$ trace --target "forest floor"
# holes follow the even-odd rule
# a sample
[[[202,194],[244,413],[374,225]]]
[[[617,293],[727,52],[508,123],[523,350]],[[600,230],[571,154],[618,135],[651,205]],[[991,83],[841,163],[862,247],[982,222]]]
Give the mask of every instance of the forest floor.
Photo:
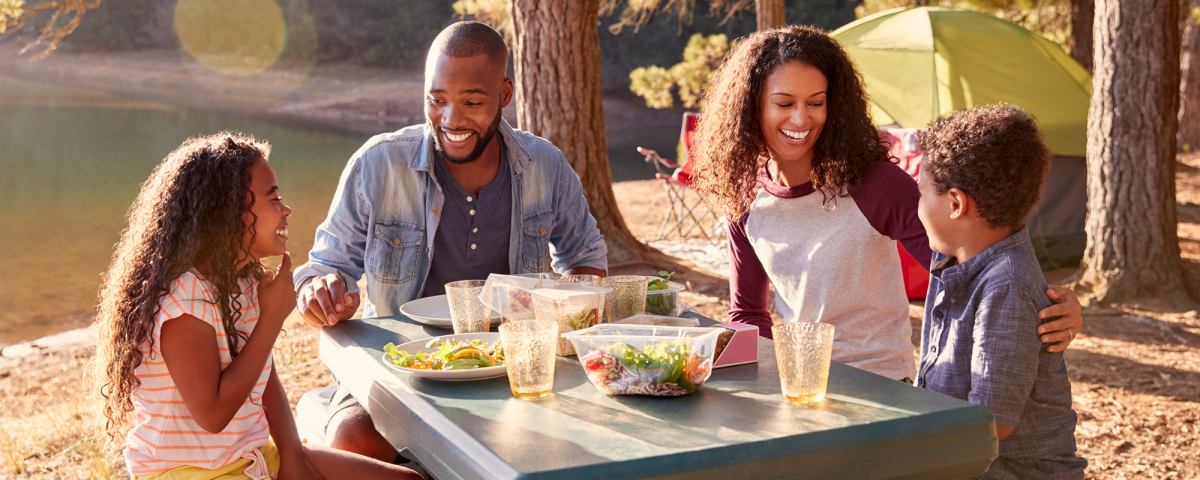
[[[1080,454],[1088,460],[1087,478],[1200,478],[1200,320],[1196,311],[1167,311],[1138,305],[1086,306],[1082,331],[1066,353],[1078,423],[1075,433]],[[231,79],[197,69],[174,52],[124,53],[86,52],[58,53],[33,64],[15,56],[16,42],[0,42],[0,71],[18,77],[100,89],[141,100],[282,117],[365,130],[402,126],[419,122],[420,74],[332,65],[281,67],[258,79]],[[82,329],[5,348],[0,359],[0,446],[0,478],[67,479],[90,478],[128,478],[119,453],[105,451],[95,435],[101,428],[85,375],[94,357],[94,331]],[[317,331],[291,318],[275,349],[277,369],[294,405],[304,392],[331,384],[329,372],[317,357]],[[1184,264],[1193,279],[1200,278],[1200,155],[1181,156],[1177,165],[1178,230]],[[667,200],[658,180],[615,183],[614,191],[627,224],[636,236],[647,241],[656,235]],[[689,286],[682,299],[709,317],[722,318],[729,308],[726,273],[699,269],[674,279]],[[606,98],[605,113],[615,123],[638,112]],[[914,331],[919,332],[921,302],[911,304]],[[1071,270],[1045,272],[1051,284],[1063,280]]]

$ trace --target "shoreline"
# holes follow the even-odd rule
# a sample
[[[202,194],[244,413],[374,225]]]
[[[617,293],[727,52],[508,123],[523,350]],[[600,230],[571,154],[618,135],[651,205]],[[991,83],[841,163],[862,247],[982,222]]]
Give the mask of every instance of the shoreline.
[[[85,96],[89,106],[143,109],[181,109],[260,119],[275,124],[317,132],[370,135],[388,132],[423,122],[423,74],[406,70],[371,68],[342,64],[318,64],[280,63],[259,74],[242,77],[222,75],[208,70],[176,50],[105,51],[75,46],[66,47],[37,62],[28,61],[32,54],[17,54],[27,39],[0,35],[0,82],[5,80],[33,93],[28,102],[17,98],[16,105],[55,103],[53,89],[76,91]],[[677,131],[683,109],[651,110],[633,95],[605,94],[604,108],[608,133],[640,130],[648,125]],[[89,318],[68,319],[67,310],[54,315],[64,320],[58,327],[48,325],[42,336],[19,340],[20,335],[0,343],[0,358],[10,358],[18,352],[37,351],[38,346],[87,328],[92,312],[77,312]],[[663,207],[638,197],[638,208],[652,208],[651,212],[622,211],[627,217],[654,216],[650,224],[657,224]],[[504,112],[505,119],[516,126],[515,109],[511,104]],[[638,220],[629,218],[630,227]],[[27,333],[37,335],[37,328]]]

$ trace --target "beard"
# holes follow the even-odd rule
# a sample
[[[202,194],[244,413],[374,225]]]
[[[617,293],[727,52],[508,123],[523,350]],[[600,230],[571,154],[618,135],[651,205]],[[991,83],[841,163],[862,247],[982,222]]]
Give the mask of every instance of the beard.
[[[474,147],[471,152],[462,157],[452,157],[446,150],[442,142],[442,135],[440,131],[434,131],[435,151],[443,158],[452,163],[459,165],[470,163],[478,159],[496,135],[502,118],[502,112],[499,108],[492,123],[484,133],[480,134]]]

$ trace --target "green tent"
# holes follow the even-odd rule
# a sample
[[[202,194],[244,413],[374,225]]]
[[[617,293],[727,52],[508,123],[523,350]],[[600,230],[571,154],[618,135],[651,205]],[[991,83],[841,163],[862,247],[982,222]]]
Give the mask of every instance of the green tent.
[[[843,44],[863,77],[872,102],[872,113],[876,126],[897,125],[903,128],[924,128],[938,116],[955,110],[998,103],[1014,104],[1036,117],[1049,149],[1054,156],[1039,205],[1025,222],[1043,267],[1051,268],[1078,263],[1086,244],[1086,165],[1087,121],[1092,81],[1090,75],[1056,44],[1011,22],[983,13],[943,7],[916,7],[890,10],[855,21],[831,33]]]
[[[1087,116],[1091,91],[1091,76],[1056,44],[1020,26],[988,14],[939,6],[894,9],[860,19],[833,32],[855,62],[864,79],[873,104],[873,116],[877,125],[897,124],[905,128],[923,128],[938,116],[954,110],[1002,102],[1017,105],[1037,118],[1050,151],[1057,156],[1085,157]]]

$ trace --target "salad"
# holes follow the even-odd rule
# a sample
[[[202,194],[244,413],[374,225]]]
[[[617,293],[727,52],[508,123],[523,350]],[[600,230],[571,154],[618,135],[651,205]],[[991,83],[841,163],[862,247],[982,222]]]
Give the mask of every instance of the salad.
[[[414,354],[400,350],[392,343],[385,344],[384,349],[388,356],[387,360],[397,367],[427,370],[460,370],[491,367],[505,365],[505,357],[502,342],[497,342],[495,346],[490,346],[479,339],[469,341],[434,338],[424,346],[435,350],[431,352],[418,352]]]
[[[674,271],[669,273],[664,270],[657,273],[663,278],[654,278],[650,280],[648,286],[645,313],[654,315],[667,316],[671,316],[675,314],[678,292],[669,291],[671,285],[669,281],[674,274]]]
[[[711,371],[712,359],[693,351],[689,343],[676,341],[664,341],[641,350],[623,342],[606,346],[580,358],[586,373],[593,384],[609,395],[633,395],[680,396],[695,392],[707,379]]]

